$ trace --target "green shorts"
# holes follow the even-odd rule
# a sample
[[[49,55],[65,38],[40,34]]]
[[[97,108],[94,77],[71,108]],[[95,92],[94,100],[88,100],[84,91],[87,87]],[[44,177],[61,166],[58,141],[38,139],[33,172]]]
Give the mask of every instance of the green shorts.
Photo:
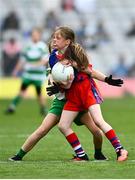
[[[27,85],[28,86],[32,84],[33,85],[36,87],[38,87],[42,85],[44,83],[42,81],[36,80],[31,80],[26,78],[22,78],[22,83]]]
[[[49,113],[52,113],[58,116],[61,116],[63,108],[66,102],[66,100],[59,100],[56,98],[55,98],[52,103],[51,107],[49,111]],[[86,111],[82,111],[84,112],[79,112],[79,113],[75,119],[74,122],[75,124],[81,126],[79,125],[83,125],[83,123],[81,121],[81,117],[82,117],[85,112],[86,114]]]

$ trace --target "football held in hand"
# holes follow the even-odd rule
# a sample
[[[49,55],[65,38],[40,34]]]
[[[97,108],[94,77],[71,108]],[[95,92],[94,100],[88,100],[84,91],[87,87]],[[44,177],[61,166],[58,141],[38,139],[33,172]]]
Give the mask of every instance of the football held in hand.
[[[52,76],[54,81],[60,83],[70,81],[72,79],[74,79],[74,71],[73,67],[69,65],[65,65],[60,62],[58,62],[53,66],[52,71]]]

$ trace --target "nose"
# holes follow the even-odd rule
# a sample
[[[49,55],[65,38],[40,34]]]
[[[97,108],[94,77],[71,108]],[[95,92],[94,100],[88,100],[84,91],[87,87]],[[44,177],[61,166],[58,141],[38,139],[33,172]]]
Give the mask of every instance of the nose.
[[[53,39],[53,44],[57,43],[56,42],[56,39]]]

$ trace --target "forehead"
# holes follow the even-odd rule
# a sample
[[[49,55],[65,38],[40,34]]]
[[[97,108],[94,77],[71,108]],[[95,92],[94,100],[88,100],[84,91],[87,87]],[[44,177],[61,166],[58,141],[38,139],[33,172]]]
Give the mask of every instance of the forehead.
[[[41,32],[37,31],[39,30],[34,30],[33,29],[32,34],[37,34],[41,35]]]
[[[55,31],[53,36],[56,36],[63,37],[62,34],[63,33],[59,30]]]

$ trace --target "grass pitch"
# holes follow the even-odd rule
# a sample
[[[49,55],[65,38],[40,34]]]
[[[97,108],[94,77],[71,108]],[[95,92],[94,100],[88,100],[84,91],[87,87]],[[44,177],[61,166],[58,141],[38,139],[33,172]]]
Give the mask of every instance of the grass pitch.
[[[135,179],[135,105],[135,98],[130,98],[107,100],[102,104],[102,109],[104,117],[112,126],[116,131],[122,143],[129,152],[129,158],[126,162],[120,163],[116,162],[116,156],[114,151],[112,147],[106,138],[104,138],[103,149],[104,154],[109,158],[109,161],[101,162],[94,161],[93,154],[93,147],[92,136],[89,132],[84,126],[79,126],[73,125],[73,128],[78,135],[80,139],[81,143],[88,154],[91,160],[91,161],[84,163],[78,163],[70,162],[69,159],[71,159],[73,151],[62,135],[56,127],[50,131],[48,135],[41,140],[35,147],[34,149],[25,156],[22,162],[9,162],[8,158],[15,154],[19,150],[21,146],[24,142],[27,137],[39,126],[42,121],[43,117],[40,116],[39,112],[39,108],[36,100],[25,100],[18,106],[17,111],[14,115],[5,115],[4,112],[9,102],[8,100],[1,100],[0,105],[0,179],[23,179],[28,178],[37,179],[51,179],[55,178],[60,179],[104,179],[102,178],[111,179]],[[48,101],[48,106],[50,103]]]

